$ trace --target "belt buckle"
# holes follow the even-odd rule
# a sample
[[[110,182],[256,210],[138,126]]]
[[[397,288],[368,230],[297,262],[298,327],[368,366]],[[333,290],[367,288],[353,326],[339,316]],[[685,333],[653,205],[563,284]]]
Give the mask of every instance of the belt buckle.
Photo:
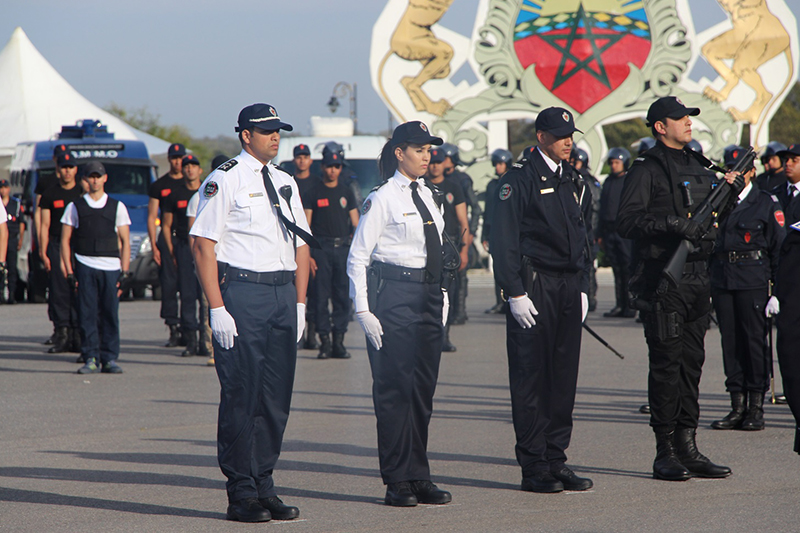
[[[249,279],[249,276],[247,272],[244,272],[240,270],[240,271],[237,272],[237,278],[241,280],[245,280]]]
[[[728,259],[729,263],[735,263],[737,259],[737,253],[734,251],[730,251],[728,254]]]
[[[402,276],[408,279],[411,279],[412,273],[411,271],[404,269],[401,272],[401,276]]]

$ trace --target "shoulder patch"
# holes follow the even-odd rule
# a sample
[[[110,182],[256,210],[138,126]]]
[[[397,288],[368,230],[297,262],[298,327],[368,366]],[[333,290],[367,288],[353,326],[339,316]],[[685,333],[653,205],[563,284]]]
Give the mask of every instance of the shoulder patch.
[[[499,199],[503,201],[508,199],[511,196],[512,192],[512,188],[510,184],[509,183],[505,183],[500,187],[499,194]]]
[[[777,223],[782,227],[784,227],[785,223],[785,218],[784,214],[782,210],[779,209],[774,212],[774,216]]]
[[[366,199],[362,207],[362,215],[365,215],[370,209],[372,205],[372,202],[370,198]],[[377,186],[376,189],[378,188]]]
[[[213,181],[209,181],[205,186],[203,192],[204,197],[210,198],[216,195],[219,191],[219,187],[217,183]]]
[[[219,171],[227,172],[238,164],[238,161],[234,159],[230,159],[224,163],[219,166],[216,170],[221,170]],[[212,183],[214,182],[209,182]]]

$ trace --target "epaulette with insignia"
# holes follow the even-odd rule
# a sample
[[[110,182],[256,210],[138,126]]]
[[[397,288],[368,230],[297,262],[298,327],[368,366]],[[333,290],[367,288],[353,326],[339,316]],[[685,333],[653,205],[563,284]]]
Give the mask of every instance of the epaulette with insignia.
[[[773,194],[770,194],[770,195],[772,199],[775,203],[780,203],[779,199]]]
[[[523,164],[519,162],[516,162],[512,164],[512,167],[517,168],[523,168]]]
[[[219,171],[227,172],[238,164],[238,161],[234,159],[230,159],[218,167],[217,168],[216,170],[221,170]]]

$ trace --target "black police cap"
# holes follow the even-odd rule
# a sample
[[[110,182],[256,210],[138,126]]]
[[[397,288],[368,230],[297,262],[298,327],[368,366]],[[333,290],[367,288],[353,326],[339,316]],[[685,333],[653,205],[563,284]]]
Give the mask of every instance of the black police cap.
[[[310,156],[311,154],[310,148],[308,145],[304,144],[298,144],[300,145],[296,145],[293,149],[293,156],[296,157],[300,155],[306,155]]]
[[[56,156],[56,160],[57,166],[62,167],[77,166],[77,163],[73,155],[68,152],[61,152]]]
[[[791,144],[786,150],[782,150],[776,153],[779,157],[784,158],[792,156],[800,156],[800,144]]]
[[[412,121],[398,125],[393,132],[391,140],[391,146],[395,147],[403,143],[422,145],[428,144],[440,146],[444,143],[442,138],[431,135],[427,126],[422,121]]]
[[[322,155],[322,159],[321,163],[323,166],[342,165],[343,163],[343,156],[337,151],[324,150]]]
[[[171,144],[168,150],[168,158],[181,157],[186,156],[186,149],[184,145],[179,143]]]
[[[261,103],[257,103],[246,107],[241,110],[238,117],[238,125],[235,129],[236,132],[240,132],[245,129],[256,127],[263,130],[270,131],[276,131],[282,129],[289,131],[293,131],[293,127],[288,123],[282,122],[277,112],[274,107],[268,104]]]
[[[647,126],[652,127],[657,121],[663,121],[667,118],[678,119],[688,116],[696,116],[700,114],[700,109],[687,107],[683,103],[680,99],[674,96],[665,96],[657,100],[649,107],[647,115]]]
[[[447,157],[443,149],[440,147],[431,150],[430,155],[430,164],[437,163],[442,163]]]
[[[56,157],[60,154],[65,152],[69,152],[66,144],[59,144],[54,147],[54,149],[53,156]]]
[[[106,170],[104,166],[101,162],[97,161],[90,161],[84,166],[83,171],[83,176],[91,176],[95,174],[99,176],[102,176],[107,174]]]
[[[574,119],[572,114],[564,108],[556,107],[551,107],[541,111],[538,115],[535,121],[535,127],[536,131],[548,132],[557,137],[565,137],[571,135],[575,132],[584,133],[575,127]]]
[[[200,161],[199,160],[195,155],[189,154],[182,158],[182,165],[193,164],[200,165]]]
[[[6,179],[0,179],[0,187],[10,187],[10,184],[8,180]]]

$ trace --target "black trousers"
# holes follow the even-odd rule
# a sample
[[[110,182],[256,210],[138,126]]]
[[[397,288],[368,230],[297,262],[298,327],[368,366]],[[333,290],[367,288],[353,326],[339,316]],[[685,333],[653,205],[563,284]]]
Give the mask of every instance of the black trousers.
[[[199,282],[196,276],[193,257],[188,238],[184,239],[173,236],[172,240],[177,264],[177,270],[178,286],[180,294],[180,322],[182,331],[195,331],[199,330],[198,311],[198,300],[200,292]]]
[[[51,270],[49,278],[49,294],[48,301],[49,315],[55,327],[78,327],[77,295],[71,290],[61,267],[60,242],[52,240],[48,242],[47,255],[51,264]]]
[[[350,305],[349,290],[349,279],[346,271],[349,246],[336,246],[329,240],[320,238],[321,249],[313,249],[312,255],[317,265],[317,272],[312,281],[314,288],[314,294],[313,303],[315,307],[313,314],[317,333],[330,335],[331,331],[342,333],[346,332],[349,320]]]
[[[118,359],[120,351],[119,312],[119,302],[117,282],[120,274],[120,270],[108,271],[95,269],[76,261],[74,271],[79,284],[78,294],[81,338],[81,353],[86,361],[93,359],[101,363],[107,363]]]
[[[793,243],[788,253],[783,253],[780,258],[778,278],[778,296],[781,308],[776,320],[777,330],[777,354],[783,382],[783,388],[796,423],[800,428],[800,284],[796,281],[800,266],[800,245]],[[786,230],[791,233],[795,230]]]
[[[17,264],[18,253],[17,248],[19,241],[19,234],[9,235],[6,259],[7,271],[7,279],[8,295],[7,302],[12,303],[16,301],[16,291],[17,283],[19,278]]]
[[[746,290],[736,290],[712,289],[712,298],[720,330],[724,368],[726,376],[726,391],[731,392],[745,392],[749,391],[766,392],[769,378],[767,348],[765,341],[766,329],[765,305],[768,299],[768,287],[762,289]]]
[[[379,291],[374,313],[381,323],[383,331],[382,348],[378,351],[367,339],[367,347],[373,378],[373,401],[377,421],[378,447],[381,476],[385,484],[416,480],[430,480],[430,469],[427,454],[428,428],[432,412],[432,403],[438,376],[443,335],[442,314],[443,299],[440,283],[421,283],[387,280]]]
[[[177,269],[169,257],[171,257],[162,233],[159,233],[156,244],[160,252],[162,260],[159,270],[159,278],[161,289],[161,307],[160,316],[165,320],[165,324],[170,325],[175,325],[179,324],[178,289]]]
[[[644,295],[646,300],[657,303],[659,311],[642,311],[645,336],[649,350],[649,366],[648,391],[651,414],[650,424],[656,432],[667,432],[678,427],[697,428],[699,416],[699,384],[705,356],[704,337],[708,328],[711,305],[710,298],[710,284],[706,262],[699,261],[688,265],[677,288],[670,287],[663,296],[658,297],[652,292],[660,279],[660,266],[644,270],[648,285],[652,290]]]
[[[604,241],[605,252],[614,274],[616,306],[624,309],[628,309],[628,284],[631,274],[632,241],[621,237],[616,231],[609,231]]]
[[[509,311],[507,315],[507,347],[513,423],[516,436],[516,455],[524,477],[531,477],[535,472],[557,469],[567,461],[565,451],[569,445],[573,426],[572,415],[576,391],[581,341],[581,317],[580,272],[561,276],[549,275],[537,272],[529,295],[539,313],[535,318],[536,323],[532,328],[523,329]]]
[[[296,365],[296,335],[297,323],[296,290],[294,284],[270,285],[229,280],[221,288],[225,307],[235,320],[238,333],[233,348],[224,351],[216,340],[213,341],[217,372],[221,388],[218,424],[218,459],[221,470],[227,478],[226,488],[230,502],[248,498],[264,498],[276,495],[272,474],[280,453],[284,432],[288,418]]]

